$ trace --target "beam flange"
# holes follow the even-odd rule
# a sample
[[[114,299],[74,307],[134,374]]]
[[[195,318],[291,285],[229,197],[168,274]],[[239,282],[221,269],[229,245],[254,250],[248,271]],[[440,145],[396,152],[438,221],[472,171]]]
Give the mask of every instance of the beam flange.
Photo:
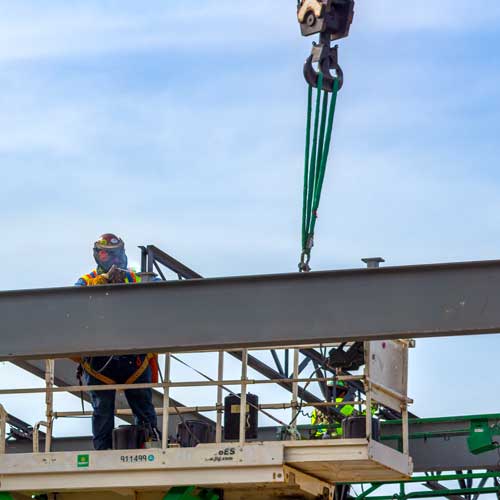
[[[157,283],[62,288],[0,292],[0,360],[66,357],[70,355],[201,350],[310,344],[338,341],[430,337],[500,332],[500,261],[492,261],[364,269],[193,280]]]

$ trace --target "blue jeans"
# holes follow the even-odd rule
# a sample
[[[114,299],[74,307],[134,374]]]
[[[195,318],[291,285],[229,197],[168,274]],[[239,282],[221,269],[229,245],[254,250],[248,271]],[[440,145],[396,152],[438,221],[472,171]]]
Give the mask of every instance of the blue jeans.
[[[105,391],[89,391],[93,408],[92,427],[94,449],[99,450],[112,449],[112,433],[114,426],[115,396],[115,389]],[[128,403],[134,415],[135,425],[145,424],[157,428],[157,418],[152,399],[152,389],[129,389],[124,391]],[[119,383],[124,383],[137,370],[139,362],[143,362],[145,355],[136,355],[114,356],[101,373]],[[93,357],[90,362],[93,369],[99,371],[108,361],[110,357]],[[136,383],[149,383],[152,379],[151,366],[147,368],[136,381]],[[84,371],[85,385],[104,385],[101,381]]]

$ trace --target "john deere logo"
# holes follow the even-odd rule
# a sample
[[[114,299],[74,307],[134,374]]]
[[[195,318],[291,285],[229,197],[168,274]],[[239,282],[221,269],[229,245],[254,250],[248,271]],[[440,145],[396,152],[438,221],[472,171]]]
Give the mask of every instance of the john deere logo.
[[[77,456],[77,467],[80,468],[89,467],[89,465],[90,459],[88,454],[82,454]]]

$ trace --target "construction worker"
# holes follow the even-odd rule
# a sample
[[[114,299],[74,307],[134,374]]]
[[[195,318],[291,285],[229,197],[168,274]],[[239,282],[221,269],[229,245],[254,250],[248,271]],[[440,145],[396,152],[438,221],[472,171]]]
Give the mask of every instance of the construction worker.
[[[320,425],[325,427],[320,427],[313,430],[312,437],[316,439],[341,437],[342,433],[342,426],[337,424],[333,428],[331,421],[327,416],[327,415],[320,410],[314,408],[311,415],[311,424],[316,426]],[[335,386],[333,381],[327,383],[329,389],[336,386],[336,395],[335,402],[342,403],[347,394],[348,388],[344,381],[338,381]],[[346,417],[350,416],[354,411],[354,407],[351,405],[344,405],[337,407],[339,412]]]
[[[330,421],[325,414],[315,408],[312,413],[311,418],[312,425],[325,425],[325,427],[320,427],[315,430],[312,437],[317,439],[326,438],[335,438],[342,437],[343,433],[342,425],[337,425],[332,428]],[[336,392],[335,402],[340,403],[346,401],[351,401],[353,398],[353,391],[349,391],[349,387],[343,380],[335,382],[331,381],[327,382],[328,389],[333,392],[334,387]],[[350,404],[345,404],[337,408],[344,418],[352,416],[359,416],[366,415],[366,409],[356,409],[354,405]],[[371,412],[372,416],[376,415],[377,411],[377,405],[372,405]]]
[[[316,439],[331,438],[342,437],[342,426],[338,425],[332,428],[329,428],[330,422],[326,415],[321,411],[314,408],[311,417],[311,425],[325,425],[325,427],[320,427],[313,430],[313,436]],[[336,395],[335,402],[339,403],[343,402],[348,393],[348,387],[344,381],[337,381],[336,386],[334,382],[329,381],[327,384],[331,390],[334,386],[336,389]],[[346,404],[338,407],[339,412],[346,418],[352,415],[355,410],[354,406],[350,404]]]
[[[79,371],[83,376],[86,385],[116,384],[131,383],[149,383],[153,381],[157,367],[155,354],[134,354],[132,355],[87,357],[79,359],[80,364]],[[112,233],[105,233],[94,244],[93,255],[97,265],[96,269],[78,279],[75,286],[93,286],[114,283],[135,283],[140,282],[140,277],[132,271],[127,268],[127,259],[123,240]],[[92,427],[94,448],[97,450],[112,449],[112,433],[114,426],[115,396],[115,390],[104,391],[89,391],[93,408]],[[124,391],[129,405],[134,415],[136,425],[143,426],[150,436],[159,440],[159,433],[157,429],[157,416],[152,401],[152,389],[129,389]]]

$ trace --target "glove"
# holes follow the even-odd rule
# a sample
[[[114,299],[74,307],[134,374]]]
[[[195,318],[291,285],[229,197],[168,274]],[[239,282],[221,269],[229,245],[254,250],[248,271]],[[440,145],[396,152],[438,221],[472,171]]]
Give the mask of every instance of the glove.
[[[108,272],[102,275],[107,277],[107,282],[116,284],[117,283],[125,283],[126,271],[117,267],[113,265]]]
[[[91,278],[88,282],[88,286],[93,286],[107,284],[109,283],[108,278],[106,274],[101,274],[94,278]]]

